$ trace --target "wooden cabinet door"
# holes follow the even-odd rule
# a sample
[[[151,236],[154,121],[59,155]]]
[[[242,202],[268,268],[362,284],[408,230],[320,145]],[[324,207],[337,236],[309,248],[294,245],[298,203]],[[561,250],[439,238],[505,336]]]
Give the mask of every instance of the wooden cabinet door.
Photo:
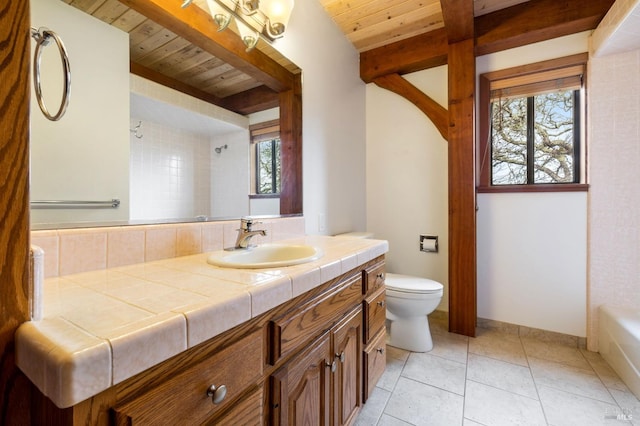
[[[270,397],[271,423],[275,425],[311,425],[326,426],[330,424],[330,406],[331,380],[333,357],[331,353],[330,333],[326,333],[306,349],[294,357],[270,377]]]
[[[334,359],[338,364],[334,376],[333,397],[334,425],[340,425],[353,424],[361,406],[362,360],[361,356],[362,328],[362,309],[358,307],[332,329],[332,336]]]

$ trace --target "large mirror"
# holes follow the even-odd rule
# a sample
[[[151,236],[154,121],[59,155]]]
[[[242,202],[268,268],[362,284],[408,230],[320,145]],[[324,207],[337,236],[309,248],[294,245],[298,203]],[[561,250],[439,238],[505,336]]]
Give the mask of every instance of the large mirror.
[[[74,226],[111,225],[226,219],[255,214],[301,213],[299,184],[296,180],[297,159],[282,157],[284,212],[278,197],[251,197],[253,176],[250,129],[251,124],[276,120],[282,115],[281,101],[292,98],[275,92],[265,95],[265,87],[244,77],[235,77],[234,66],[195,59],[203,51],[181,39],[163,44],[162,38],[174,33],[165,29],[152,28],[141,13],[127,8],[100,12],[101,1],[94,1],[92,10],[82,11],[65,1],[31,0],[32,27],[49,27],[64,41],[71,63],[71,100],[64,117],[58,121],[49,121],[40,112],[34,95],[31,108],[31,171],[32,229],[43,229]],[[41,48],[40,72],[44,98],[49,109],[55,110],[59,104],[63,85],[63,74],[58,50],[52,45]],[[244,87],[261,94],[253,107],[238,107],[235,112],[214,104],[210,99],[220,99],[200,87],[231,91]],[[164,62],[145,53],[153,44],[166,47],[164,57],[171,58],[170,49],[181,52],[180,73],[192,74],[185,80],[196,82],[189,86],[154,71],[178,65],[174,58]],[[283,136],[299,147],[286,152],[299,152],[300,125],[295,125]],[[108,24],[90,15],[89,11],[109,22],[103,15],[110,13],[120,21]],[[225,99],[241,99],[244,93]],[[284,116],[292,117],[287,108]],[[72,202],[61,205],[52,202]]]

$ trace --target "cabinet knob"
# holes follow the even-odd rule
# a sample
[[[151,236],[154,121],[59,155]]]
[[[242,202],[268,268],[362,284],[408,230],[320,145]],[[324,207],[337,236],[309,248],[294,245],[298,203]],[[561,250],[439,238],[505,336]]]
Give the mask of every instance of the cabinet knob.
[[[341,363],[344,363],[345,359],[345,357],[344,350],[341,354],[336,353],[335,356]]]
[[[384,348],[378,348],[375,350],[381,354],[385,353],[384,352]]]
[[[334,361],[330,363],[328,362],[325,363],[326,367],[330,367],[332,373],[334,373],[335,372],[337,368],[337,364],[335,360]]]
[[[381,307],[384,307],[385,305],[385,301],[380,301],[376,303]]]
[[[384,280],[384,273],[378,273],[376,276],[377,280],[378,279]]]
[[[225,399],[227,391],[226,385],[222,385],[217,387],[213,384],[208,388],[207,392],[207,396],[212,398],[212,402],[215,404],[219,404],[220,403]]]

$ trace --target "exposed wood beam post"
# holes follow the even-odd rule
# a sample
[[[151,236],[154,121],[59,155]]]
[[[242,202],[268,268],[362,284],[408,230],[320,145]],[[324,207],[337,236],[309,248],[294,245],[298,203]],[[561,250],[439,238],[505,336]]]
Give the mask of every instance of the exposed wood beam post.
[[[294,87],[295,75],[262,52],[256,49],[250,52],[245,51],[246,47],[238,37],[228,31],[217,32],[215,23],[209,14],[193,4],[183,9],[179,0],[120,0],[123,4],[144,15],[155,22],[171,30],[176,34],[264,84],[276,92],[286,91]]]
[[[373,82],[380,87],[393,92],[403,97],[411,102],[419,108],[434,124],[444,139],[447,140],[449,135],[448,133],[449,129],[448,122],[449,122],[447,110],[398,74],[391,74],[376,78]]]
[[[0,424],[31,424],[30,404],[33,387],[28,379],[15,365],[15,332],[19,325],[29,319],[29,243],[30,239],[28,178],[29,164],[29,109],[30,89],[29,84],[30,32],[29,1],[10,1],[4,3],[0,11],[0,57],[2,80],[0,89],[0,175],[0,253]]]
[[[473,27],[473,0],[442,0],[443,14],[450,39],[448,53],[449,132],[448,142],[449,203],[449,331],[469,336],[475,336],[475,331],[477,312],[476,297],[476,224],[475,157],[474,119],[475,109],[475,61]]]
[[[280,214],[293,214],[302,212],[303,205],[302,182],[302,87],[301,74],[297,74],[295,89],[280,93],[280,129],[281,151],[281,182],[280,205]]]

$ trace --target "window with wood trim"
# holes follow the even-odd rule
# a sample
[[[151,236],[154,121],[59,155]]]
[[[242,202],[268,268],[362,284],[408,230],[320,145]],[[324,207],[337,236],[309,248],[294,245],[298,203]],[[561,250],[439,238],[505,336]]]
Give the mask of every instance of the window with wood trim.
[[[277,196],[281,190],[281,154],[280,131],[279,120],[275,120],[269,122],[261,123],[250,127],[252,148],[251,152],[253,181],[252,182],[252,193],[257,196]]]
[[[479,192],[585,190],[583,133],[584,125],[584,83],[587,54],[568,57],[480,75],[480,130],[478,158],[479,166]]]

